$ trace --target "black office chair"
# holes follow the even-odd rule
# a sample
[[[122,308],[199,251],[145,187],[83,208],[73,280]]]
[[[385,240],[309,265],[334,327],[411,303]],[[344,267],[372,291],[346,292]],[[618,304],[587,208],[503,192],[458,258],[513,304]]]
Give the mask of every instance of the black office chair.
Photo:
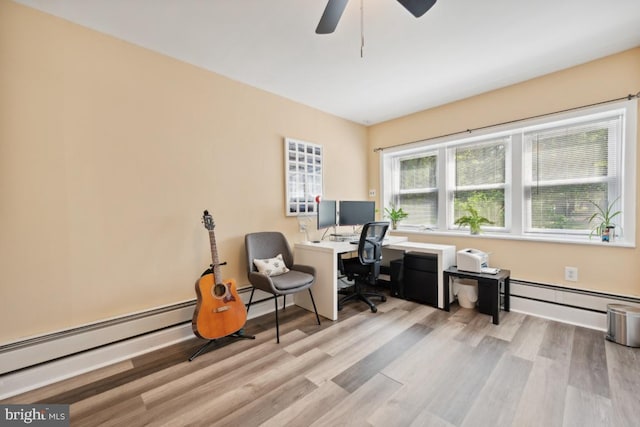
[[[283,310],[286,304],[286,295],[308,290],[315,313],[318,326],[320,321],[311,289],[315,281],[316,272],[314,267],[310,266],[295,264],[292,251],[284,235],[279,232],[257,232],[245,235],[245,244],[249,282],[253,287],[247,308],[247,313],[252,303],[254,293],[256,288],[273,295],[275,303],[276,329],[276,339],[279,344],[278,296],[283,296]],[[280,264],[282,270],[275,274],[268,272],[260,273],[254,260],[274,259],[277,255],[281,255],[284,262],[284,270]]]
[[[363,226],[358,245],[358,257],[348,258],[341,258],[339,263],[342,274],[346,275],[348,279],[354,281],[353,292],[342,298],[338,302],[338,310],[341,310],[345,303],[352,300],[359,300],[368,304],[372,312],[377,312],[377,308],[370,298],[379,298],[381,302],[385,302],[386,298],[383,294],[369,291],[365,291],[366,286],[375,284],[379,275],[382,256],[382,242],[389,226],[389,222],[369,222]]]

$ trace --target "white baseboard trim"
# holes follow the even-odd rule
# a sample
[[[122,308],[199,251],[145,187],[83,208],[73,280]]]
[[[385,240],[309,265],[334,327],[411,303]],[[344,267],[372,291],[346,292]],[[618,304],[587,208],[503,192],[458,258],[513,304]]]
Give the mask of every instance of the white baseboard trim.
[[[589,312],[582,310],[550,304],[543,302],[513,297],[511,299],[511,311],[525,314],[542,318],[592,329],[605,331],[607,326],[606,323],[606,314],[603,313]]]
[[[63,380],[149,352],[185,340],[194,336],[191,327],[191,322],[166,329],[90,350],[10,373],[0,377],[0,400]]]
[[[565,323],[603,331],[607,330],[607,304],[625,304],[633,306],[640,306],[640,299],[633,297],[605,293],[544,284],[523,282],[511,280],[510,297],[510,307],[512,311],[518,312]]]
[[[0,376],[0,400],[4,399],[113,364],[139,356],[194,337],[191,322],[187,322],[113,343],[52,360],[29,367],[13,371]],[[246,318],[251,319],[274,311],[274,304],[272,298],[252,305]],[[258,301],[271,295],[256,290],[253,301]],[[293,305],[293,298],[289,297],[287,301],[287,306]],[[241,297],[248,302],[249,295],[240,293]],[[189,316],[194,313],[192,307]],[[280,305],[283,299],[279,299]]]
[[[28,338],[0,346],[0,374],[8,373],[53,360],[114,343],[134,337],[165,329],[191,320],[195,305],[195,300],[190,300],[130,314],[43,335]]]
[[[182,323],[126,339],[63,357],[59,356],[53,357],[46,353],[50,361],[10,372],[0,376],[0,399],[4,399],[103,367],[135,357],[179,342],[194,337],[189,320],[194,308],[179,307],[178,316],[170,315],[171,320],[182,319]],[[511,280],[511,310],[517,312],[602,331],[606,331],[606,304],[623,302],[632,305],[640,305],[640,299],[628,297],[595,293],[548,285],[534,284]],[[252,305],[248,314],[248,320],[274,311],[274,304],[269,294],[257,291],[254,296],[254,301],[261,301]],[[30,344],[31,351],[46,351],[52,340],[44,340],[40,343]],[[102,339],[108,334],[98,328],[94,332]],[[248,302],[249,292],[239,292],[244,302]],[[293,305],[293,298],[289,298],[286,306]],[[69,339],[68,335],[62,335],[60,339]],[[10,357],[22,356],[19,352]],[[140,321],[139,316],[135,316],[133,320]]]

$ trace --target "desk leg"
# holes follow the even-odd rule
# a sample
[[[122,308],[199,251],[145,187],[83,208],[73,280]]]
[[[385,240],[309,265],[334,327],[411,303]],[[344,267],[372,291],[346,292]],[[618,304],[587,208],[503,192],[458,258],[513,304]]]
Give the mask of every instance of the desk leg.
[[[493,297],[492,310],[493,324],[499,325],[500,301],[500,284],[498,280],[493,280],[488,283],[490,283],[491,293]]]
[[[450,310],[450,297],[449,299],[450,293],[450,276],[447,272],[443,272],[443,307],[445,311],[449,312]]]
[[[478,278],[478,310],[484,314],[488,314],[492,316],[493,324],[499,325],[500,297],[500,286],[498,280],[482,279]]]
[[[507,312],[511,311],[510,310],[510,277],[508,277],[504,279],[504,310]]]
[[[332,251],[323,252],[319,251],[308,250],[304,248],[296,248],[295,253],[295,263],[300,264],[313,266],[316,270],[316,277],[315,284],[311,287],[316,305],[318,314],[330,320],[337,320],[337,255]],[[314,312],[313,305],[307,291],[294,293],[294,303],[299,306],[308,310]]]

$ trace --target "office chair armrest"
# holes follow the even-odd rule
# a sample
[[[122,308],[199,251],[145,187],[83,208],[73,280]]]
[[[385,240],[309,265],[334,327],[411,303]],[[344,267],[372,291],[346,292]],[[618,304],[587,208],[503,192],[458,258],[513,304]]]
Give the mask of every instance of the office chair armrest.
[[[281,294],[274,286],[272,281],[268,275],[257,272],[250,272],[248,278],[251,285],[258,289],[259,289],[272,294]]]
[[[290,269],[306,273],[311,275],[315,277],[316,275],[316,271],[315,267],[306,265],[305,265],[296,264],[292,265]]]

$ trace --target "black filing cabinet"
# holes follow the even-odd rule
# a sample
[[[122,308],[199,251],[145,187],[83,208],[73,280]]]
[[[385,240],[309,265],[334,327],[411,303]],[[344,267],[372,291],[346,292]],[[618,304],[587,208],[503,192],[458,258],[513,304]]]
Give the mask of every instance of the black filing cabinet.
[[[392,260],[390,263],[391,295],[395,297],[404,298],[403,281],[403,258]]]
[[[437,307],[438,301],[438,280],[437,255],[433,254],[415,253],[407,252],[404,257],[403,265],[402,296],[406,299]]]

